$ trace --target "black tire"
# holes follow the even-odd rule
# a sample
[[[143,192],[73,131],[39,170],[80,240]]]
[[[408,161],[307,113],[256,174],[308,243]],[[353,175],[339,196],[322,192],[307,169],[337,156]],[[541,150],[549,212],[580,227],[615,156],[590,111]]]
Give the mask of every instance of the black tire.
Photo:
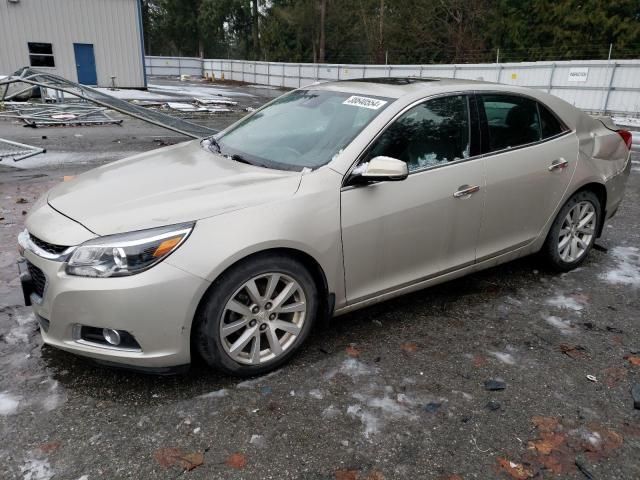
[[[600,201],[596,194],[588,190],[584,190],[573,195],[565,204],[559,212],[551,227],[541,252],[550,267],[556,271],[567,272],[580,266],[586,259],[595,242],[602,220],[602,209]],[[591,203],[595,211],[595,232],[592,236],[584,253],[574,261],[568,262],[562,259],[558,250],[558,246],[560,230],[567,215],[575,205],[585,201]]]
[[[248,377],[260,375],[275,369],[288,361],[297,352],[308,336],[316,319],[319,305],[318,290],[312,276],[306,268],[293,258],[280,254],[266,254],[252,257],[233,267],[216,280],[206,294],[195,321],[194,345],[202,359],[211,367],[235,376]],[[303,290],[307,304],[307,309],[300,333],[292,344],[278,357],[257,365],[244,364],[233,359],[224,349],[219,329],[225,306],[235,292],[253,277],[271,272],[284,274],[295,280]]]

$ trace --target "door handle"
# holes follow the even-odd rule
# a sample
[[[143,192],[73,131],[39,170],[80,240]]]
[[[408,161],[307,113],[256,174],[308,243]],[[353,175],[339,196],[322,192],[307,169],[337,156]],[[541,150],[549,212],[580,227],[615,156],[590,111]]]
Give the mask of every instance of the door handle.
[[[453,195],[454,198],[466,198],[480,190],[480,186],[476,185],[471,186],[469,185],[463,185],[459,187],[458,188],[458,189]]]
[[[558,170],[561,170],[567,167],[568,167],[569,162],[563,158],[559,158],[559,159],[553,161],[551,165],[547,169],[551,172]]]

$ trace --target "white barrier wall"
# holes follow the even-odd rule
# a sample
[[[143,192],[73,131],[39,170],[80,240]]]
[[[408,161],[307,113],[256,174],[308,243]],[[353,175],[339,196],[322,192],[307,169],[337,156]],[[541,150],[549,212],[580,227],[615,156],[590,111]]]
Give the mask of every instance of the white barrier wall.
[[[211,76],[255,84],[297,88],[317,81],[396,76],[437,77],[482,80],[540,89],[557,96],[586,111],[636,114],[640,112],[640,60],[612,60],[537,62],[486,64],[420,65],[358,65],[258,62],[253,61],[172,57],[146,57],[147,75],[172,75],[188,74],[194,76]]]

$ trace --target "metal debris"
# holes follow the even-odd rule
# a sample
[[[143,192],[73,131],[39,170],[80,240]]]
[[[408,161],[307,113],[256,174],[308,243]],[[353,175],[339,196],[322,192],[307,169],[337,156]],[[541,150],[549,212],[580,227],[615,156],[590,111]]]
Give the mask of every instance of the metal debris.
[[[50,104],[44,103],[13,102],[5,105],[6,112],[0,112],[0,118],[13,118],[21,120],[31,127],[65,125],[89,125],[122,124],[122,119],[113,119],[106,112],[108,108],[82,103],[54,103]]]
[[[16,142],[0,138],[0,161],[8,158],[18,161],[46,152],[46,150],[42,148]]]
[[[25,67],[8,77],[0,81],[0,102],[5,102],[17,98],[32,98],[38,95],[34,90],[39,90],[39,96],[45,101],[49,98],[53,98],[59,103],[68,103],[72,100],[81,99],[95,104],[133,117],[164,128],[180,133],[193,138],[200,138],[212,135],[217,131],[203,126],[150,109],[146,109],[122,99],[117,98],[97,90],[68,80],[59,76]]]

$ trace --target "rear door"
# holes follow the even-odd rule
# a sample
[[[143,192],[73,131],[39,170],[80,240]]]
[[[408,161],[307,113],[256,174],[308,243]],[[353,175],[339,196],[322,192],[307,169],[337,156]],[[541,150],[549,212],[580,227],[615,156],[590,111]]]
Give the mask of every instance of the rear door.
[[[482,136],[482,149],[486,156],[487,185],[485,197],[486,205],[478,245],[477,262],[523,246],[536,239],[551,218],[568,187],[577,164],[578,140],[547,107],[528,97],[513,94],[493,93],[482,93],[477,96],[480,113]]]
[[[345,185],[341,193],[341,215],[347,302],[352,303],[460,268],[473,264],[483,208],[484,178],[484,160],[477,155],[479,129],[477,121],[470,122],[470,115],[477,120],[477,108],[467,95],[452,95],[428,100],[409,109],[395,120],[373,143],[360,161],[365,162],[377,156],[388,156],[408,162],[409,176],[405,180],[364,185]]]

